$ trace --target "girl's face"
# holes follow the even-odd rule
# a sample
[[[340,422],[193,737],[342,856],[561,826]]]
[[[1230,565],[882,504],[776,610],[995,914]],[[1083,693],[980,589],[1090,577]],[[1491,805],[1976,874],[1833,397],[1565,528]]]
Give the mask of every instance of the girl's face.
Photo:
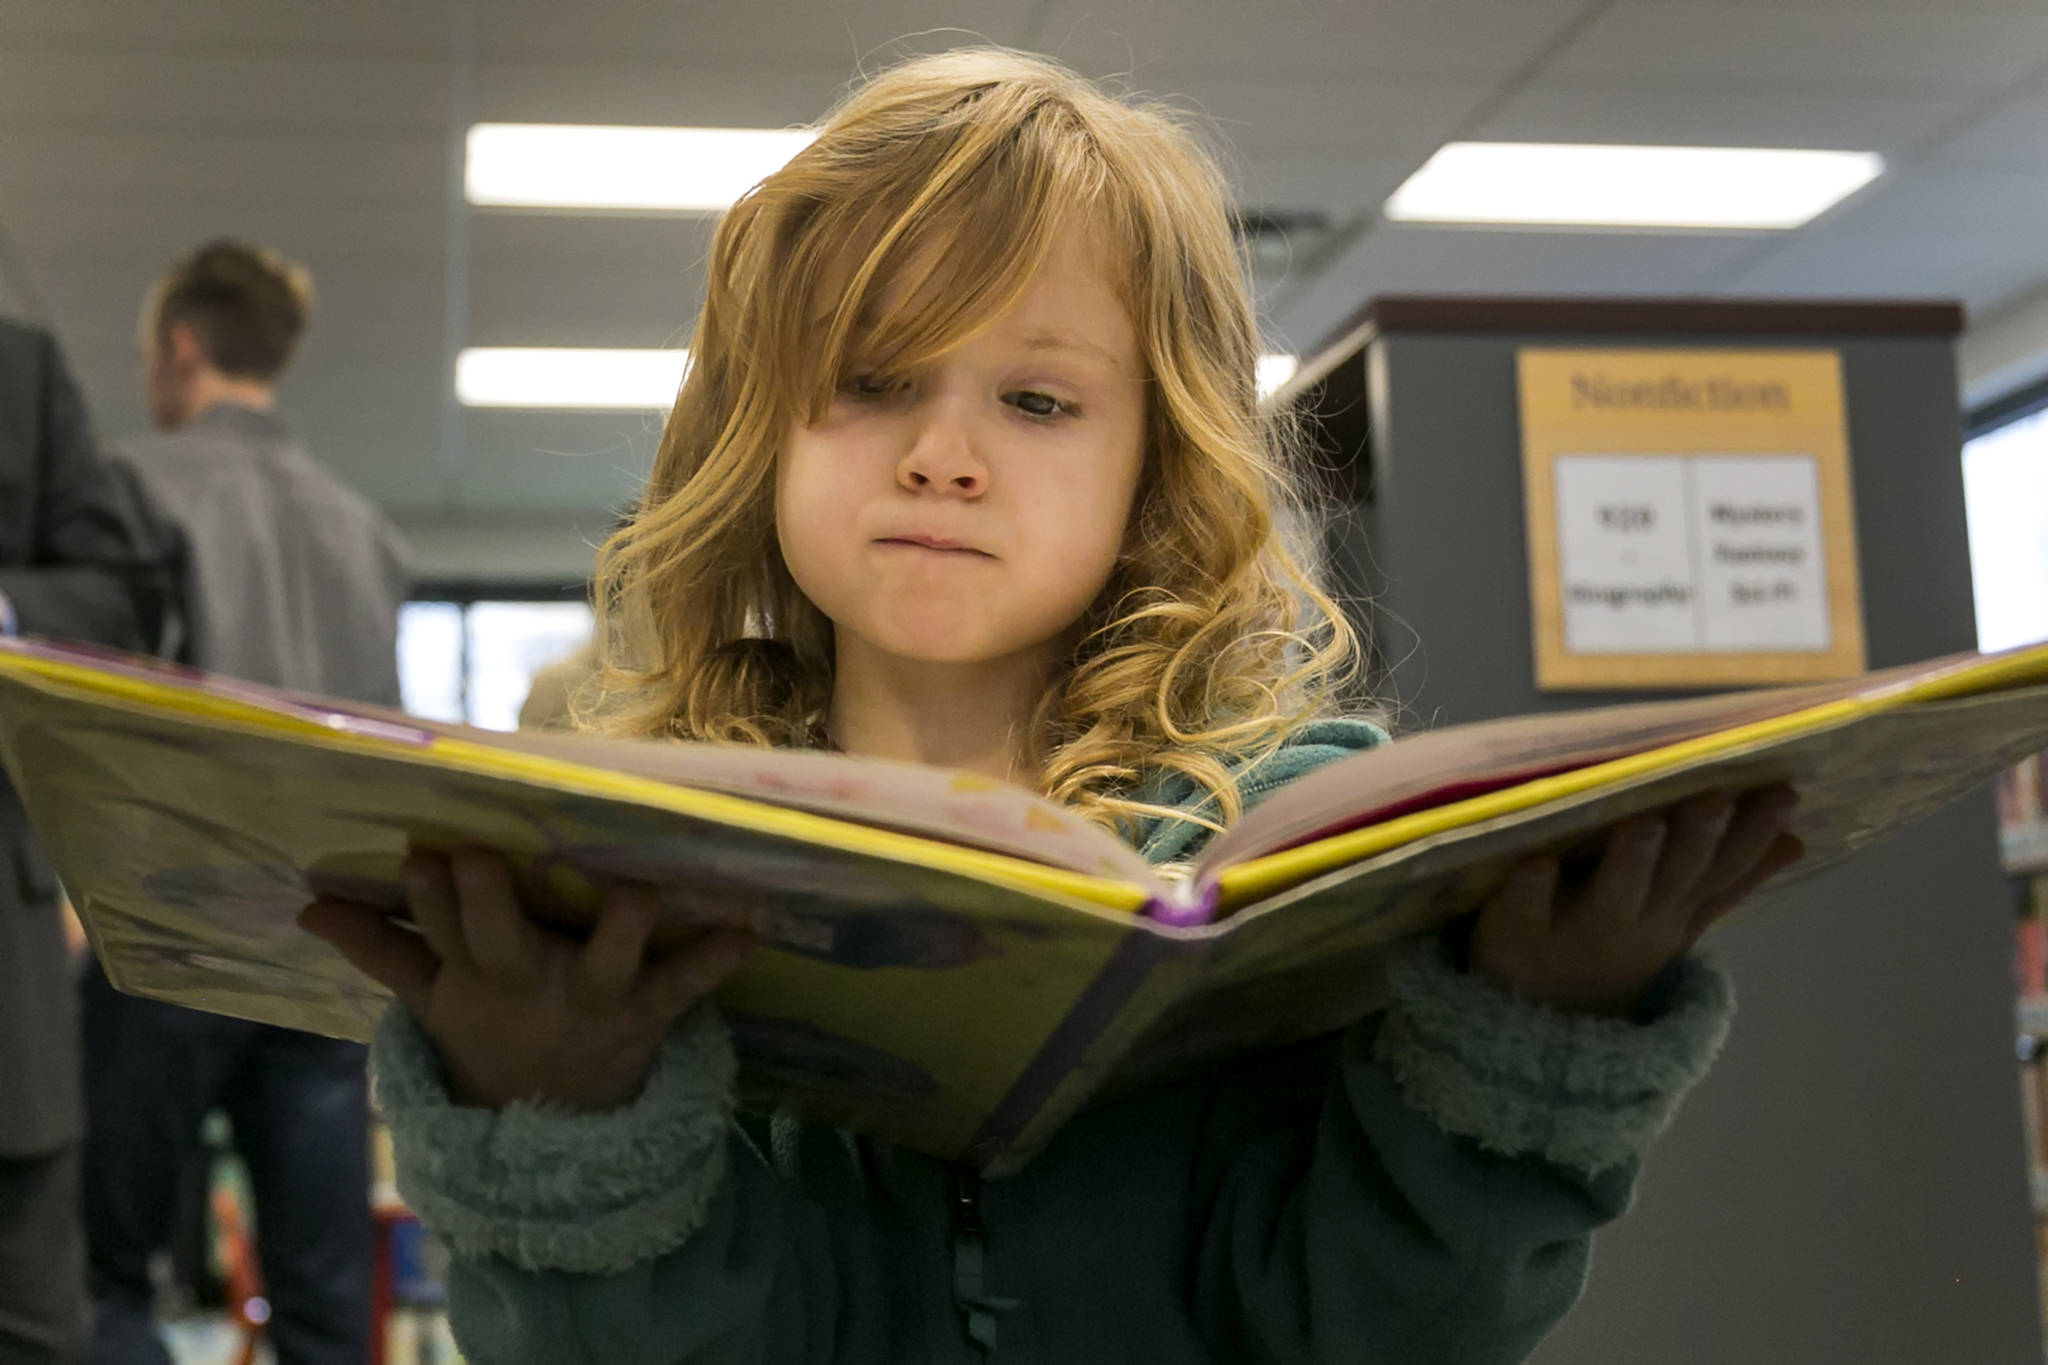
[[[1050,653],[1102,591],[1122,547],[1144,452],[1147,383],[1135,332],[1088,234],[1077,230],[1056,244],[1046,264],[1009,311],[921,372],[849,379],[818,423],[794,427],[777,471],[776,522],[781,551],[798,587],[833,622],[839,649],[861,648],[898,661],[967,664]]]

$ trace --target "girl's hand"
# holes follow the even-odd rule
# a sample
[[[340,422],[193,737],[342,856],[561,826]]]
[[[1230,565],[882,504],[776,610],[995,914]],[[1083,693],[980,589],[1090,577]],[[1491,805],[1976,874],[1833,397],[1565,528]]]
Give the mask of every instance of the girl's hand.
[[[1754,792],[1738,801],[1725,793],[1700,796],[1659,815],[1640,816],[1614,827],[1598,866],[1584,880],[1563,887],[1555,856],[1524,860],[1478,915],[1470,945],[1470,968],[1521,998],[1569,1013],[1626,1016],[1638,1008],[1647,987],[1670,963],[1689,950],[1703,931],[1767,879],[1803,857],[1803,844],[1786,829],[1797,796],[1779,785]]]
[[[653,891],[641,886],[616,886],[605,893],[598,921],[583,944],[539,926],[523,914],[506,861],[496,853],[465,849],[450,855],[414,851],[403,866],[403,883],[418,935],[403,929],[372,907],[324,898],[308,906],[298,922],[394,993],[436,1044],[455,1102],[494,1109],[515,1101],[546,1102],[576,1111],[597,1112],[625,1105],[638,1095],[658,1048],[675,1020],[731,974],[751,940],[737,931],[713,930],[653,961],[646,952],[657,909]]]

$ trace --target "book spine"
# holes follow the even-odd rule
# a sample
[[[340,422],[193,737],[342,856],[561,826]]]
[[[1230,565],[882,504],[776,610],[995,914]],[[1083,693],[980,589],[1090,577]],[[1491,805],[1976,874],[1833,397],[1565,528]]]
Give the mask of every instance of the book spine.
[[[1090,1050],[1157,967],[1185,943],[1153,931],[1135,928],[1126,932],[1098,971],[986,1119],[968,1146],[967,1163],[985,1173],[1003,1173],[1020,1154],[1013,1151],[1014,1142],[1077,1068],[1086,1061]]]
[[[2048,999],[2048,875],[2036,875],[2016,882],[2013,966],[2015,990],[2024,1002]]]
[[[2015,973],[2017,993],[2024,999],[2039,999],[2048,994],[2048,933],[2038,915],[2028,914],[2018,921],[2016,934]]]
[[[1142,911],[1144,917],[1172,927],[1195,927],[1211,923],[1215,919],[1220,903],[1221,891],[1218,882],[1204,877],[1200,882],[1177,883],[1165,896],[1155,896],[1148,900]]]

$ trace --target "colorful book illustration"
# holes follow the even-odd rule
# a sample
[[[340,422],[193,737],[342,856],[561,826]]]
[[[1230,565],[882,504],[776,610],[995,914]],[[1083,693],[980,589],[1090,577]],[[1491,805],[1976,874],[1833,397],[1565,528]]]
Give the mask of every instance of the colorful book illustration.
[[[1579,856],[1615,821],[1703,792],[1790,781],[1802,795],[1794,826],[1810,853],[1785,879],[1808,875],[1981,784],[2048,741],[2048,646],[1944,659],[1836,683],[1511,718],[1417,734],[1335,763],[1285,787],[1212,842],[1192,868],[1162,873],[1115,836],[1018,787],[962,773],[820,753],[481,731],[225,681],[137,658],[29,641],[0,641],[0,753],[114,983],[123,990],[337,1036],[367,1037],[386,997],[293,920],[314,894],[340,894],[403,914],[396,870],[408,844],[495,846],[511,855],[538,915],[572,932],[588,920],[601,882],[629,878],[658,887],[666,936],[706,923],[746,925],[761,945],[718,997],[741,1054],[743,1099],[996,1170],[1023,1157],[1086,1104],[1242,1052],[1344,1028],[1378,1004],[1377,966],[1387,945],[1476,907],[1517,859],[1539,849]]]

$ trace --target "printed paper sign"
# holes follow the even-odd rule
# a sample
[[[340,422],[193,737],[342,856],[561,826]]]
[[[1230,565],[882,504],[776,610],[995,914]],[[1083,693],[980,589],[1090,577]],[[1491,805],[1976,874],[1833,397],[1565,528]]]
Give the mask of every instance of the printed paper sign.
[[[1820,493],[1814,458],[1805,455],[1695,457],[1688,460],[1693,536],[1698,549],[1702,648],[1727,651],[1825,651],[1830,645],[1826,576],[1821,535]]]
[[[1559,576],[1565,647],[1572,654],[1660,652],[1826,650],[1829,637],[1818,484],[1811,456],[1559,456],[1554,465]]]

